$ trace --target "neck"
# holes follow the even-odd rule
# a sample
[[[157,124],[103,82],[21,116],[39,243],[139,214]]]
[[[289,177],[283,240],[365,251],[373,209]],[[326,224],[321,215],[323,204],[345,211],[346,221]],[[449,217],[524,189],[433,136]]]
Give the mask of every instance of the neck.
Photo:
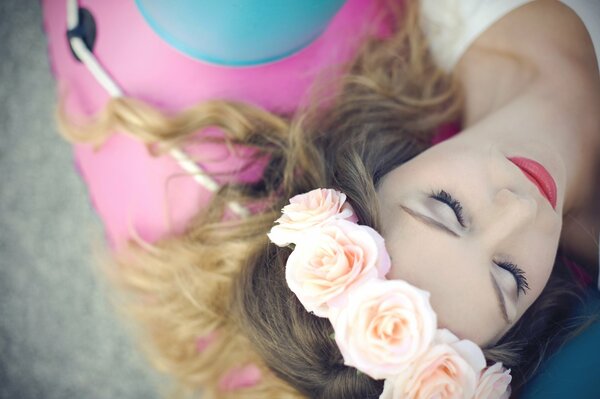
[[[600,78],[595,62],[586,67],[575,68],[572,75],[568,75],[562,80],[570,84],[558,88],[562,94],[556,96],[554,109],[559,113],[565,129],[563,133],[570,142],[564,143],[565,147],[561,153],[568,170],[563,213],[563,226],[560,243],[561,251],[588,270],[596,281],[598,277],[598,241],[600,233],[600,113]]]
[[[489,137],[492,142],[536,158],[535,154],[549,154],[559,167],[550,171],[555,178],[562,194],[563,229],[561,236],[561,249],[568,256],[585,267],[592,276],[597,279],[598,271],[598,237],[600,233],[600,115],[597,111],[600,107],[600,81],[596,70],[595,79],[583,80],[574,70],[571,75],[566,74],[560,82],[568,82],[569,86],[546,81],[542,78],[536,78],[524,88],[509,85],[503,87],[495,98],[499,106],[483,116],[475,117],[475,113],[466,115],[467,126],[463,133]]]
[[[586,189],[578,190],[581,194],[578,205],[571,208],[565,213],[563,227],[560,240],[561,246],[561,250],[568,256],[584,267],[591,274],[595,281],[598,281],[598,269],[600,258],[598,260],[600,231],[600,156],[597,156],[595,165],[592,169],[591,178],[587,180],[581,178],[581,183]]]
[[[561,246],[575,259],[598,267],[598,234],[600,230],[600,112],[600,79],[593,45],[583,24],[573,13],[564,12],[565,6],[551,2],[534,2],[516,10],[486,31],[463,56],[455,71],[465,91],[465,110],[463,127],[475,134],[491,135],[495,143],[512,143],[515,150],[533,145],[551,154],[561,166],[556,179],[562,190],[562,212],[565,218]],[[502,51],[486,51],[485,48],[500,49],[517,57],[502,56]]]

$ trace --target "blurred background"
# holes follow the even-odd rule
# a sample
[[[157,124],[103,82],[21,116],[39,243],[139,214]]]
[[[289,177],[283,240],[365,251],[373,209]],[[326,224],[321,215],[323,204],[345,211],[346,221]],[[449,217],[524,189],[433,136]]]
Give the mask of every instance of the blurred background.
[[[49,69],[39,2],[32,0],[0,0],[0,170],[2,178],[0,185],[0,398],[20,399],[97,398],[156,398],[159,378],[146,365],[126,328],[114,313],[108,298],[106,285],[94,270],[91,257],[93,240],[101,239],[103,232],[90,204],[82,181],[73,166],[71,147],[57,133],[54,120],[55,103],[55,84]]]

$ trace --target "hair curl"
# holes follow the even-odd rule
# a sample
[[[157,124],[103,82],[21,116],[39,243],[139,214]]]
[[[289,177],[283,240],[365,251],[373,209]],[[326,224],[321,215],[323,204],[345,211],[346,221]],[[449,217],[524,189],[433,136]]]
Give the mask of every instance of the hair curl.
[[[344,191],[362,223],[378,230],[379,222],[376,194],[378,182],[385,174],[428,148],[439,126],[460,119],[463,98],[457,80],[436,67],[428,51],[427,42],[418,26],[418,9],[411,0],[403,10],[389,0],[384,14],[392,24],[394,33],[386,38],[369,36],[339,81],[334,97],[327,97],[315,87],[313,101],[294,115],[278,115],[239,101],[210,100],[172,116],[131,98],[112,99],[95,122],[78,127],[61,114],[59,121],[63,135],[71,141],[92,143],[98,146],[115,128],[141,139],[159,155],[189,140],[219,140],[233,148],[239,145],[252,147],[254,160],[268,160],[262,181],[254,184],[229,183],[216,192],[209,206],[190,221],[185,232],[151,244],[132,241],[126,251],[111,256],[104,269],[114,284],[129,295],[121,297],[120,308],[139,325],[143,343],[156,368],[176,378],[179,397],[202,389],[205,398],[378,398],[383,384],[343,365],[341,354],[330,336],[332,328],[328,321],[307,313],[285,283],[284,269],[289,250],[269,245],[266,234],[290,197],[322,186]],[[513,371],[513,390],[529,379],[546,352],[558,345],[575,326],[568,327],[563,322],[582,291],[559,261],[543,293],[501,341],[484,351],[489,362],[501,361]],[[260,367],[264,375],[260,384],[233,392],[219,391],[218,382],[232,368],[251,363]],[[262,211],[243,219],[223,218],[230,200],[248,206],[262,204]],[[223,138],[204,138],[196,132],[209,127],[219,127],[224,133]],[[217,333],[214,343],[200,353],[196,348],[196,339]]]

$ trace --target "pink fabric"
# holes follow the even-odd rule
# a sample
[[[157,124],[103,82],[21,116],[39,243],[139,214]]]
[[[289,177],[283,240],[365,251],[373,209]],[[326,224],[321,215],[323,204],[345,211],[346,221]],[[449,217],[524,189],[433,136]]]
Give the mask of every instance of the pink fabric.
[[[461,129],[460,122],[454,122],[452,123],[448,123],[440,126],[436,135],[432,139],[431,144],[434,145],[438,144],[456,135]]]
[[[161,40],[146,24],[132,1],[108,0],[80,0],[79,4],[92,12],[97,25],[97,36],[94,53],[102,65],[127,95],[140,99],[167,110],[179,110],[210,98],[234,99],[252,103],[276,112],[291,112],[297,108],[321,68],[338,64],[353,57],[363,31],[371,27],[377,8],[372,0],[348,0],[323,34],[305,49],[283,60],[263,66],[236,68],[210,65],[185,56]],[[74,145],[75,164],[87,183],[92,203],[104,224],[107,237],[111,245],[117,249],[136,233],[150,243],[166,234],[182,232],[186,222],[210,199],[210,194],[182,171],[177,163],[168,156],[153,159],[138,140],[116,133],[95,153],[89,145]],[[68,91],[67,111],[69,115],[86,116],[98,113],[110,97],[83,65],[75,61],[70,52],[66,38],[66,0],[42,0],[45,32],[48,38],[49,56],[55,77]],[[189,149],[192,155],[217,160],[212,162],[202,161],[200,165],[211,173],[235,170],[245,163],[244,159],[233,156],[220,145],[196,145]],[[260,179],[262,168],[258,165],[236,177],[243,181]],[[386,32],[382,25],[379,32]]]
[[[196,349],[199,353],[204,351],[214,343],[218,337],[218,335],[217,331],[214,331],[204,336],[198,337],[196,341]]]
[[[220,380],[218,386],[221,391],[228,392],[248,387],[251,387],[259,383],[262,377],[262,374],[259,368],[255,364],[251,364],[241,367],[232,369],[223,376]]]
[[[565,264],[573,274],[575,280],[579,282],[582,286],[587,287],[593,284],[593,279],[587,271],[580,266],[575,262],[564,256],[563,255],[562,259]]]

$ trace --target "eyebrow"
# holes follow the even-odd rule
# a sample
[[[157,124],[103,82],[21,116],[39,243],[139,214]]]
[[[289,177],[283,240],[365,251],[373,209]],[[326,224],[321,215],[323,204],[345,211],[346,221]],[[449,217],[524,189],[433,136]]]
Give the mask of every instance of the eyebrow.
[[[451,235],[455,237],[459,237],[456,233],[448,228],[443,224],[425,215],[415,212],[411,209],[400,205],[400,208],[412,216],[421,221],[427,225],[443,232]],[[490,279],[496,295],[498,303],[498,306],[504,320],[508,324],[510,324],[510,319],[509,319],[503,294],[496,280],[490,271]]]
[[[498,284],[492,273],[491,272],[489,273],[490,279],[494,288],[494,291],[497,297],[500,310],[504,319],[507,324],[510,324],[510,322],[507,311],[505,302],[504,297]]]
[[[429,226],[442,231],[455,237],[459,237],[459,235],[455,232],[450,229],[442,223],[434,219],[420,213],[416,212],[409,208],[400,205],[400,208],[412,216],[418,219]]]

